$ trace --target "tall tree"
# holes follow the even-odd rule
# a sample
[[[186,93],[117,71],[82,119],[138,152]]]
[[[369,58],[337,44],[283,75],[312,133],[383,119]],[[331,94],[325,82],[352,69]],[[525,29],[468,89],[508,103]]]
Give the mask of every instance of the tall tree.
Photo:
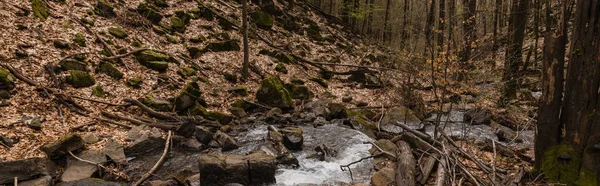
[[[460,60],[463,64],[463,68],[467,69],[471,68],[469,62],[471,55],[472,46],[476,40],[476,19],[475,15],[476,11],[477,0],[462,0],[463,4],[465,7],[465,13],[463,19],[463,28],[464,34],[463,32],[464,40],[463,47],[459,55]],[[464,79],[464,73],[463,76]]]
[[[539,166],[551,182],[559,182],[570,185],[598,185],[600,181],[600,81],[600,0],[577,0],[574,11],[573,29],[570,35],[569,59],[564,89],[556,89],[563,84],[549,81],[557,87],[545,86],[544,92],[551,93],[540,102],[540,108],[547,106],[542,102],[554,100],[560,107],[545,108],[547,110],[540,110],[540,114],[549,115],[547,112],[560,113],[559,118],[552,117],[559,122],[558,127],[551,126],[555,128],[550,135],[543,133],[547,126],[542,126],[543,122],[539,124],[536,139],[536,156],[536,161],[541,161]],[[556,74],[546,73],[553,75],[543,80],[562,80]],[[560,23],[564,24],[568,22],[568,13],[561,17]],[[566,9],[568,1],[563,1],[563,10]],[[553,66],[546,66],[545,71],[553,70]],[[561,103],[558,97],[564,93],[564,98]],[[553,64],[545,60],[544,64]],[[553,53],[544,53],[548,55]]]
[[[249,71],[248,73],[249,65],[249,56],[248,37],[248,25],[247,20],[248,22],[247,15],[247,0],[243,0],[242,4],[242,25],[243,45],[244,55],[243,60],[242,75],[244,79],[249,77]]]
[[[445,0],[439,0],[439,20],[437,32],[438,32],[437,45],[439,47],[439,51],[443,51],[444,43],[444,35],[445,23],[447,22],[446,17],[445,4]]]
[[[509,37],[508,44],[505,55],[505,62],[503,76],[504,85],[502,92],[502,96],[499,100],[501,104],[505,103],[510,100],[515,99],[520,76],[519,67],[521,67],[523,62],[522,56],[523,52],[523,43],[526,24],[527,22],[528,8],[530,0],[513,0],[512,4],[510,20],[509,21]]]
[[[501,10],[502,4],[502,0],[496,0],[494,8],[493,23],[493,47],[495,51],[499,45],[498,42],[498,30],[501,25],[500,24]]]
[[[385,13],[384,20],[383,38],[384,43],[385,43],[389,42],[387,38],[391,36],[391,30],[389,24],[389,13],[391,4],[391,0],[387,0]]]
[[[403,28],[401,31],[401,46],[404,47],[407,40],[409,39],[407,31],[408,29],[408,18],[407,20],[409,13],[409,0],[404,0],[403,7],[403,19],[402,24]]]
[[[435,0],[429,0],[429,7],[427,15],[425,31],[425,35],[426,47],[430,49],[431,54],[435,53],[435,45],[434,38],[433,31],[437,29],[435,27],[434,29],[435,9]],[[427,51],[426,49],[425,52]]]

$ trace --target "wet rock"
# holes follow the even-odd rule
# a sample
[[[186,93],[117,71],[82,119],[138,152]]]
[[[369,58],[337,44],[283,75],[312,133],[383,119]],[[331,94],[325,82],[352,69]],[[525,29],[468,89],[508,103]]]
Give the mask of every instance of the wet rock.
[[[49,15],[49,10],[44,0],[32,0],[31,3],[31,7],[33,11],[35,17],[39,18],[41,21],[45,21],[48,17],[50,14]]]
[[[86,40],[83,34],[82,33],[78,33],[74,36],[73,41],[73,42],[78,44],[78,45],[82,47],[86,47]]]
[[[250,17],[253,19],[257,26],[259,28],[267,30],[270,30],[273,25],[274,21],[274,17],[269,14],[265,12],[261,11],[256,11],[252,13],[251,12]]]
[[[88,133],[83,136],[83,141],[87,144],[93,144],[99,141],[100,140],[98,136],[92,133]]]
[[[283,141],[282,141],[285,147],[291,150],[300,150],[302,149],[303,141],[304,141],[302,129],[297,127],[287,127],[285,128],[280,130],[283,135]]]
[[[227,90],[228,92],[239,96],[247,96],[248,94],[248,88],[246,86],[242,85],[239,85],[233,88],[229,88],[231,89]]]
[[[71,44],[66,41],[60,39],[56,39],[53,41],[53,45],[55,48],[62,49],[70,49],[72,48]]]
[[[124,151],[123,145],[116,141],[110,138],[104,147],[104,154],[114,161],[115,162],[121,164],[126,164],[126,157]]]
[[[105,98],[106,96],[102,86],[100,85],[98,85],[93,88],[92,89],[92,95],[93,95],[100,98]]]
[[[124,38],[128,37],[128,35],[127,33],[123,28],[119,27],[112,27],[108,28],[109,35],[110,34],[115,37],[120,39],[124,39]]]
[[[230,154],[210,153],[201,155],[198,161],[199,165],[201,186],[223,185],[229,183],[240,183],[246,185],[266,185],[275,183],[275,174],[276,166],[275,159],[270,155],[262,151],[258,151],[246,156],[235,154]]]
[[[490,124],[491,118],[491,114],[489,110],[481,108],[472,108],[474,109],[469,109],[464,115],[463,122],[472,124],[473,125]]]
[[[162,138],[162,134],[160,130],[156,128],[151,128],[142,124],[140,128],[136,127],[132,129],[128,132],[128,140],[133,138],[136,140],[132,144],[126,147],[124,151],[126,156],[135,156],[147,153],[156,149],[158,149],[164,146],[164,139]]]
[[[289,108],[293,106],[293,102],[290,94],[287,89],[283,86],[283,82],[277,77],[267,77],[262,80],[261,84],[256,94],[256,97],[259,102],[266,104],[270,106],[282,108]]]
[[[155,97],[151,95],[148,95],[141,101],[143,104],[151,108],[156,111],[166,112],[170,112],[173,110],[173,106],[172,105],[168,100],[161,98]]]
[[[57,158],[64,155],[68,155],[68,152],[72,152],[77,150],[83,148],[84,146],[82,138],[79,135],[71,133],[64,136],[63,136],[59,139],[48,144],[42,146],[41,149],[48,157],[52,159]]]
[[[260,147],[261,150],[274,157],[275,157],[277,164],[280,165],[294,166],[295,167],[299,166],[299,162],[295,155],[280,142],[272,141]]]
[[[147,3],[140,3],[137,8],[138,13],[139,13],[154,24],[159,24],[162,19],[163,19],[163,15],[161,14],[159,10],[155,5]]]
[[[50,176],[43,176],[36,179],[23,182],[19,182],[18,185],[21,186],[51,186],[52,184],[52,177]]]
[[[215,134],[214,138],[215,140],[219,145],[222,149],[222,151],[227,151],[231,150],[236,149],[240,146],[237,145],[237,143],[234,138],[220,131],[217,131]]]
[[[137,89],[141,88],[142,83],[142,79],[138,77],[133,78],[127,79],[126,84],[128,86],[133,88],[137,88]]]
[[[71,85],[75,88],[80,88],[89,87],[95,84],[96,83],[94,77],[87,73],[87,72],[76,70],[70,70],[70,75],[66,77],[66,82]]]
[[[88,71],[87,67],[87,63],[79,61],[72,59],[64,59],[66,60],[62,60],[59,64],[59,68],[64,71],[75,70],[84,71]]]
[[[230,39],[230,40],[223,42],[216,42],[207,44],[207,45],[203,50],[202,52],[210,52],[208,51],[214,52],[233,51],[237,51],[241,50],[240,46],[239,45],[240,41],[236,39]]]
[[[20,180],[29,180],[41,176],[54,176],[56,169],[56,167],[52,161],[46,158],[32,158],[20,160],[0,162],[0,184],[13,184],[15,176]]]
[[[97,3],[95,7],[94,12],[99,15],[105,17],[112,17],[116,16],[116,13],[114,11],[114,6],[106,1],[107,0],[97,0]]]
[[[207,144],[213,139],[214,133],[209,130],[208,128],[201,126],[196,126],[195,129],[195,138],[200,142],[204,144]]]
[[[89,179],[84,179],[67,182],[62,182],[64,183],[57,184],[57,186],[100,186],[121,186],[121,184],[114,182],[106,181],[101,179],[93,178],[87,178]]]
[[[373,175],[371,178],[371,185],[376,186],[387,186],[392,184],[395,180],[395,170],[387,167],[380,170],[373,174]]]
[[[381,128],[386,131],[396,133],[403,131],[404,130],[397,126],[396,122],[403,123],[410,127],[414,129],[419,129],[422,127],[421,120],[415,115],[413,111],[407,108],[408,107],[396,107],[389,110],[384,116],[381,121]]]
[[[67,165],[63,173],[59,179],[63,182],[67,182],[84,179],[89,178],[98,170],[98,166],[96,165],[85,162],[78,160],[71,156],[69,156],[67,160]],[[77,157],[94,162],[100,163],[101,164],[107,161],[106,157],[103,153],[96,151],[91,150],[87,150],[75,155],[78,156]]]

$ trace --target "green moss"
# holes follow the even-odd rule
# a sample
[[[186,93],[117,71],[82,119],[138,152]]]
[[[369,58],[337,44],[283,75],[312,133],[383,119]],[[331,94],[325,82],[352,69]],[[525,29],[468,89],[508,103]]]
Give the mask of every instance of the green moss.
[[[10,89],[14,88],[14,83],[15,77],[13,77],[11,73],[7,70],[1,67],[0,68],[0,87],[8,87],[6,88],[10,90]]]
[[[270,106],[278,107],[283,108],[289,108],[293,106],[293,103],[291,95],[288,91],[284,86],[282,81],[277,77],[270,76],[263,79],[259,88],[256,94],[256,97],[259,102],[264,103]]]
[[[118,80],[123,78],[124,74],[117,69],[113,64],[108,62],[102,61],[98,67],[97,71],[100,71],[104,73],[114,79]]]
[[[236,74],[232,74],[227,72],[224,72],[224,78],[228,81],[232,83],[237,83],[238,79],[237,80],[237,76]]]
[[[139,13],[154,24],[159,24],[160,22],[163,18],[163,16],[159,11],[157,7],[154,6],[156,5],[145,3],[140,3],[137,8],[138,13]]]
[[[84,35],[81,33],[77,33],[74,37],[73,42],[78,44],[78,45],[82,47],[86,47],[86,41]]]
[[[190,23],[191,18],[190,13],[189,15],[186,11],[180,10],[178,10],[174,12],[176,17],[183,21],[184,24],[186,25]]]
[[[149,95],[142,99],[142,103],[147,106],[151,108],[156,111],[169,112],[170,112],[174,109],[173,108],[172,104],[168,101],[164,99],[155,97],[151,95]]]
[[[167,38],[167,40],[169,43],[176,44],[180,43],[180,39],[176,36],[168,35]]]
[[[114,11],[114,6],[106,1],[107,0],[98,0],[94,10],[96,14],[97,14],[104,17],[112,17],[116,16],[115,12]]]
[[[253,19],[258,28],[269,30],[271,29],[274,23],[274,17],[269,14],[262,11],[257,11],[252,13],[251,13],[250,17]]]
[[[70,75],[66,77],[66,82],[71,85],[75,88],[80,88],[87,87],[91,86],[95,84],[95,80],[93,76],[92,76],[86,72],[77,70],[70,70]]]
[[[56,38],[53,42],[54,47],[58,48],[59,49],[70,49],[72,48],[71,44],[63,40],[57,39]]]
[[[286,89],[288,90],[294,99],[306,100],[310,100],[313,96],[313,93],[309,90],[307,86],[294,84],[286,83],[288,84],[285,84]]]
[[[127,80],[126,85],[133,88],[141,88],[142,83],[142,79],[138,77],[134,78],[131,78]]]
[[[196,70],[192,68],[188,67],[184,67],[186,68],[182,68],[177,71],[177,75],[178,74],[183,78],[187,78],[196,74]]]
[[[375,130],[373,129],[377,129],[377,125],[373,122],[368,119],[365,115],[360,112],[350,110],[346,110],[346,114],[349,119],[350,117],[350,122],[354,125],[358,124],[359,125],[365,128]]]
[[[325,88],[328,88],[328,82],[327,84],[326,80],[319,78],[313,77],[308,80],[310,80],[317,83],[318,84]]]
[[[160,72],[165,72],[168,66],[168,62],[176,62],[176,60],[170,56],[162,52],[154,50],[148,49],[150,50],[145,50],[138,52],[134,54],[136,58],[142,65],[154,70],[156,70]]]
[[[201,96],[202,92],[199,87],[198,83],[194,82],[191,82],[187,84],[186,85],[182,90],[182,91],[190,94],[196,98],[199,98]]]
[[[105,94],[103,88],[103,87],[104,86],[98,85],[92,88],[92,95],[93,95],[100,98],[105,98]]]
[[[545,175],[549,180],[549,182],[572,183],[578,180],[579,174],[579,168],[581,161],[579,156],[580,152],[575,152],[572,146],[565,144],[559,144],[559,145],[549,148],[545,151],[541,168]],[[560,157],[562,155],[567,155],[572,158],[569,160],[561,160]]]
[[[174,30],[181,33],[184,33],[186,28],[185,22],[181,19],[177,17],[172,17],[171,20],[171,25]]]
[[[120,27],[110,27],[109,29],[108,27],[108,32],[115,37],[120,39],[124,39],[124,38],[128,37],[128,35],[124,29]]]
[[[155,33],[159,35],[163,35],[167,33],[167,32],[168,31],[163,28],[159,26],[155,25],[154,26],[153,24],[152,29]]]
[[[93,10],[91,9],[87,9],[86,12],[88,15],[93,16],[94,14]]]
[[[293,84],[300,85],[304,85],[305,83],[304,81],[300,79],[293,78],[289,81]]]
[[[248,89],[246,86],[242,85],[239,85],[234,88],[228,90],[228,92],[232,93],[236,95],[243,96],[247,96],[248,94]]]
[[[34,13],[34,16],[38,18],[42,21],[44,21],[48,18],[49,14],[49,10],[46,4],[43,0],[31,0],[31,6]]]
[[[284,64],[280,62],[276,65],[275,70],[284,74],[287,74],[288,72]]]
[[[198,36],[190,38],[189,41],[193,43],[199,43],[203,42],[207,40],[206,37],[205,37],[202,35],[198,35]]]
[[[81,22],[88,25],[93,26],[95,25],[95,21],[93,19],[85,17],[84,17],[80,19]]]
[[[278,53],[274,55],[275,58],[282,62],[286,64],[296,64],[298,63],[297,58],[296,60],[293,56],[283,53]]]
[[[574,183],[575,185],[580,186],[587,186],[598,185],[597,175],[594,171],[584,168],[581,169],[578,180]]]

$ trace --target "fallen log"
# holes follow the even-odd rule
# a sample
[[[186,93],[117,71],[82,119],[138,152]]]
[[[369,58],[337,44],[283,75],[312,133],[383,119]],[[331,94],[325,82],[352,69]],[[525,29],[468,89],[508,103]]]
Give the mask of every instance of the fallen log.
[[[439,156],[440,155],[434,154],[430,155],[427,155],[424,160],[420,163],[421,171],[420,175],[417,178],[417,179],[421,185],[425,185],[427,182],[437,163],[437,158],[438,160]],[[439,169],[444,169],[444,167],[439,167],[438,170],[438,177],[439,175]]]
[[[416,186],[415,175],[416,172],[415,167],[416,165],[414,155],[413,157],[411,146],[406,142],[401,140],[396,143],[398,147],[397,158],[396,162],[397,164],[395,177],[397,186]]]
[[[156,111],[148,107],[139,101],[135,99],[130,98],[126,98],[122,100],[129,103],[130,103],[139,107],[145,112],[149,115],[158,119],[166,120],[168,121],[179,120],[174,116],[167,115]]]

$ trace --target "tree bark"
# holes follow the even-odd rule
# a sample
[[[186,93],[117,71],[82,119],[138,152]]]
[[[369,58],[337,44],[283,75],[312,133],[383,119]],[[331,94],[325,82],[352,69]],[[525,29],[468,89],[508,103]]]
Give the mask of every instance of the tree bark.
[[[391,0],[387,0],[385,13],[384,22],[383,35],[383,39],[384,43],[388,43],[390,41],[387,41],[388,35],[391,35],[391,29],[389,27],[389,13],[391,4]]]
[[[471,55],[472,46],[476,40],[476,21],[475,14],[476,10],[477,0],[463,0],[463,4],[465,7],[465,12],[463,24],[463,30],[464,40],[463,47],[459,55],[460,56],[460,60],[462,64],[463,69],[467,70],[471,68],[471,66],[469,62]],[[463,74],[461,79],[465,78],[465,74]]]
[[[498,102],[502,105],[515,98],[518,86],[518,81],[521,76],[519,69],[522,65],[523,61],[522,57],[523,53],[522,46],[523,46],[524,34],[527,21],[527,16],[529,0],[513,0],[511,17],[509,23],[509,41],[505,56],[505,63],[503,75],[504,87],[503,85],[502,96]]]
[[[439,53],[441,53],[442,50],[443,52],[444,44],[444,37],[445,23],[447,22],[446,17],[445,4],[445,0],[439,0],[439,16],[438,33],[437,44]]]
[[[401,140],[396,143],[398,147],[397,157],[397,161],[396,176],[395,175],[396,182],[396,186],[416,186],[415,175],[416,171],[415,169],[416,165],[414,156],[413,156],[411,148],[407,142]]]
[[[498,41],[498,30],[500,26],[500,10],[502,6],[502,0],[496,0],[496,3],[494,7],[493,26],[493,47],[495,51],[499,46]]]
[[[248,38],[248,25],[247,20],[248,22],[247,15],[247,0],[243,0],[242,4],[242,23],[243,47],[244,52],[242,72],[242,77],[245,79],[249,77],[248,68],[249,70],[249,57]],[[294,0],[290,0],[290,2],[292,1]]]

